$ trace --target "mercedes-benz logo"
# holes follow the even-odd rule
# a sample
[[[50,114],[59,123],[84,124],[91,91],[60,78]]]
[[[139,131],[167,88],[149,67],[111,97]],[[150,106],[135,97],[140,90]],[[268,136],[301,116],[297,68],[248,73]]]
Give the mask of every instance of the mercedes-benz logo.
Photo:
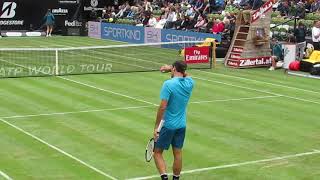
[[[98,0],[91,0],[91,6],[93,7],[97,7],[98,5]]]

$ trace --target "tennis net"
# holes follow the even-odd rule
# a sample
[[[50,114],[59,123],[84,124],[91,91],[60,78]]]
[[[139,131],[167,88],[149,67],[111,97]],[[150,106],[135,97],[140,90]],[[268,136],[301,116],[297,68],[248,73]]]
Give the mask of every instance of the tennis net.
[[[76,47],[54,48],[0,48],[0,77],[17,77],[40,76],[68,75],[77,74],[100,73],[136,72],[151,71],[159,70],[160,67],[165,64],[170,64],[177,60],[184,60],[185,49],[189,47],[193,47],[204,42],[202,41],[187,41],[183,42],[171,42],[163,43],[141,44],[127,44],[104,46]],[[189,65],[189,68],[212,68],[212,58],[207,62],[203,63],[193,63]]]

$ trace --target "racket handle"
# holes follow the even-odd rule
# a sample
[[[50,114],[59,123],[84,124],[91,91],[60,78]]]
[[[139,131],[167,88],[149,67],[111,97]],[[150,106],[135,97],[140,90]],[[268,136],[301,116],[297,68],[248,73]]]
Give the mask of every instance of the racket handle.
[[[162,127],[164,123],[164,120],[161,120],[157,129],[158,134],[160,132]]]

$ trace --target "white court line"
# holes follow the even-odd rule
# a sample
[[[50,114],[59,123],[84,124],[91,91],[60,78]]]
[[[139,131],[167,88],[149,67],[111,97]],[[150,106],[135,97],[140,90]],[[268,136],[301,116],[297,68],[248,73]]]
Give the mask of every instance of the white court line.
[[[222,102],[235,101],[248,100],[261,99],[272,98],[277,97],[281,97],[281,95],[274,95],[272,96],[260,96],[254,97],[242,98],[226,99],[215,100],[207,101],[201,101],[191,102],[188,104],[200,104],[204,103],[217,102]]]
[[[121,110],[136,109],[150,107],[155,107],[152,105],[148,105],[150,106],[140,106],[130,107],[116,108],[98,109],[91,110],[75,111],[63,112],[45,113],[37,114],[19,115],[12,116],[0,117],[0,118],[5,119],[23,118],[32,117],[45,116],[62,115],[72,114],[85,113],[94,112],[111,111]]]
[[[30,133],[15,125],[10,123],[7,121],[3,119],[0,119],[0,121],[1,121],[6,124],[23,133],[28,136],[29,136],[38,141],[59,152],[72,159],[87,167],[96,172],[108,178],[113,180],[117,180],[118,179],[100,170],[89,164],[70,154],[55,146],[51,144]]]
[[[106,92],[120,96],[135,100],[141,102],[152,105],[157,106],[158,106],[157,104],[150,102],[140,99],[133,97],[123,94],[101,88],[91,85],[78,81],[74,80],[59,76],[57,76],[58,78],[78,84],[89,87],[95,89]]]
[[[230,77],[243,80],[249,81],[256,82],[264,84],[268,84],[274,86],[283,87],[285,88],[298,90],[311,93],[315,93],[319,94],[320,92],[310,90],[306,89],[300,88],[284,85],[278,84],[267,82],[257,80],[241,77],[229,75],[220,73],[210,72],[202,70],[195,70],[193,71],[198,71],[209,74],[221,76]]]
[[[291,155],[282,156],[266,159],[252,161],[248,161],[240,163],[229,164],[227,165],[215,166],[203,168],[189,170],[183,171],[182,170],[181,174],[190,174],[198,172],[208,171],[220,169],[230,168],[242,166],[255,164],[262,163],[270,162],[279,160],[283,160],[293,158],[311,155],[315,154],[319,154],[320,152],[319,150],[313,150],[313,151],[302,153],[295,154]],[[139,177],[126,179],[129,180],[144,180],[149,179],[158,178],[161,176],[157,175],[150,175],[152,176]],[[172,175],[171,173],[170,175]]]
[[[215,83],[222,84],[230,86],[239,88],[244,89],[250,90],[258,92],[260,92],[273,95],[278,96],[280,96],[288,98],[297,100],[310,103],[319,104],[320,104],[320,102],[304,99],[290,96],[277,93],[275,93],[263,90],[252,88],[247,87],[243,86],[235,85],[231,83],[227,83],[219,81],[207,79],[193,76],[193,78],[201,80]]]
[[[6,174],[0,170],[0,176],[4,177],[6,180],[11,180],[13,179]]]
[[[4,117],[0,117],[0,118],[5,119],[26,118],[29,117],[48,116],[59,115],[73,114],[84,113],[96,112],[109,111],[123,110],[132,109],[138,109],[150,107],[154,107],[154,105],[151,105],[147,106],[143,106],[127,107],[119,108],[101,109],[88,110],[80,111],[60,112],[50,113],[35,114],[23,115],[8,116]],[[278,97],[282,97],[280,96],[258,96],[256,97],[239,98],[229,99],[222,99],[206,101],[201,101],[189,102],[189,104],[199,104],[217,102],[223,102],[236,101],[247,100],[262,99]]]

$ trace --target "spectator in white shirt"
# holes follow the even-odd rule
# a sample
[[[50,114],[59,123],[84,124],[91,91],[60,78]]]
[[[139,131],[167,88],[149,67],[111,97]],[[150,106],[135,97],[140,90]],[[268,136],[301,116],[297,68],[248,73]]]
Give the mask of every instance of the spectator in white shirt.
[[[317,19],[314,23],[314,25],[312,29],[312,38],[314,49],[315,50],[320,50],[320,21],[318,20]]]
[[[175,21],[176,23],[177,19],[177,14],[174,7],[170,7],[168,15],[166,19],[167,20],[166,23],[165,28],[166,28],[168,29],[173,27]]]
[[[150,16],[150,18],[147,25],[149,27],[155,27],[157,23],[157,21],[155,17],[154,17],[152,13]]]

